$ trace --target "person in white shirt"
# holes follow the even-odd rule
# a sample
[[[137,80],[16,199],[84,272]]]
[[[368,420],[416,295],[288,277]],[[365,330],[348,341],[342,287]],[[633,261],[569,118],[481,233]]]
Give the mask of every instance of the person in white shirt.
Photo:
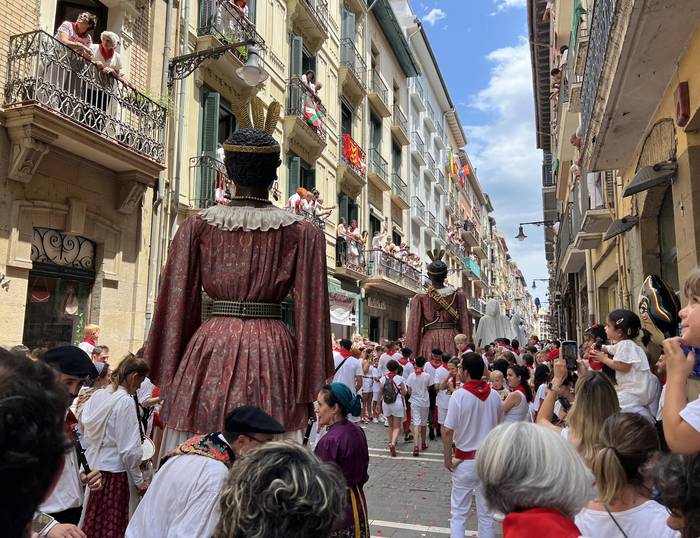
[[[223,432],[195,436],[176,448],[172,453],[166,455],[159,470],[133,516],[126,531],[125,538],[208,538],[212,536],[219,519],[218,503],[222,487],[235,460],[255,448],[272,440],[274,434],[284,433],[284,428],[274,419],[258,408],[246,405],[235,409],[226,416]]]
[[[440,433],[439,424],[436,423],[436,403],[437,391],[434,384],[429,388],[430,404],[428,420],[429,436],[429,440],[434,440],[437,432],[437,436],[440,437]],[[425,366],[425,371],[433,380],[433,384],[435,381],[435,376],[437,369],[442,365],[442,350],[436,348],[436,349],[431,350],[431,355]]]
[[[80,424],[85,439],[87,460],[91,467],[102,470],[104,486],[101,490],[88,494],[82,521],[82,528],[87,536],[120,536],[124,534],[129,520],[130,483],[141,496],[147,491],[148,483],[141,470],[143,454],[142,441],[135,397],[149,370],[148,364],[142,359],[129,355],[119,365],[112,376],[112,386],[96,391],[85,406],[81,415]]]
[[[386,350],[379,358],[379,364],[380,372],[382,376],[386,376],[388,372],[387,365],[389,361],[394,360],[398,361],[402,357],[398,350],[398,343],[393,341],[387,343]]]
[[[382,412],[381,405],[381,385],[380,381],[382,376],[381,375],[379,367],[379,357],[373,357],[373,364],[371,368],[371,373],[373,382],[372,389],[372,402],[374,419],[373,417],[373,423],[378,423]]]
[[[616,538],[620,536],[666,538],[680,538],[681,534],[667,526],[668,510],[652,499],[652,493],[649,488],[646,474],[649,467],[648,463],[658,454],[659,442],[655,427],[644,417],[636,413],[617,413],[607,418],[600,432],[598,451],[594,458],[592,467],[595,478],[597,498],[589,503],[575,518],[575,522],[582,535],[604,538]]]
[[[441,366],[436,369],[433,380],[435,385],[436,395],[437,423],[438,430],[444,423],[446,416],[451,392],[449,392],[448,384],[450,377],[455,376],[457,372],[457,368],[453,367],[450,369],[450,362],[451,358],[448,353],[443,353]]]
[[[94,324],[90,324],[84,327],[84,337],[82,342],[77,346],[81,349],[89,356],[91,357],[94,349],[97,345],[99,339],[101,335],[100,327]]]
[[[362,364],[353,354],[352,347],[352,341],[348,339],[342,339],[340,342],[340,351],[333,353],[335,371],[331,382],[336,383],[341,383],[347,386],[353,394],[357,394],[362,388],[363,375]],[[347,418],[352,422],[360,422],[360,417],[350,416]]]
[[[659,385],[653,378],[645,351],[633,341],[641,331],[641,322],[638,316],[629,310],[619,309],[609,313],[605,329],[608,339],[617,343],[610,345],[603,345],[601,350],[591,349],[588,356],[615,370],[616,386],[620,407],[623,412],[631,412],[643,414],[650,421],[655,420],[650,408],[658,402]]]
[[[399,374],[406,380],[415,370],[413,363],[409,360],[412,354],[412,350],[406,346],[400,349],[401,356],[398,360],[400,367]],[[411,412],[412,414],[410,396],[409,394],[405,399],[406,411],[403,424],[404,442],[408,442],[412,439],[411,432]]]
[[[403,377],[397,374],[399,366],[398,362],[392,359],[387,364],[387,375],[381,378],[381,385],[383,410],[389,426],[388,435],[389,442],[388,447],[392,457],[396,457],[396,443],[400,432],[401,424],[405,415],[405,407],[404,398],[407,393],[406,385]]]
[[[102,483],[102,475],[96,467],[87,474],[81,472],[75,447],[71,444],[69,451],[65,455],[64,465],[55,488],[40,506],[40,511],[52,517],[57,522],[52,526],[47,528],[44,536],[57,536],[70,535],[68,531],[75,531],[82,515],[84,490],[85,484],[93,491],[99,490]],[[72,401],[79,393],[86,378],[97,378],[97,370],[89,356],[76,346],[64,346],[47,351],[43,360],[57,371],[59,381],[66,389]],[[74,431],[77,421],[72,411],[68,409],[66,415],[66,429],[76,435]]]
[[[429,393],[428,389],[433,383],[432,378],[424,372],[424,367],[427,361],[425,357],[418,357],[416,360],[416,366],[415,371],[410,374],[407,379],[406,384],[410,394],[411,406],[411,420],[413,428],[414,445],[413,452],[414,457],[419,456],[419,436],[421,441],[421,450],[425,451],[428,448],[426,440],[428,420],[429,402]]]
[[[531,422],[530,407],[532,400],[532,390],[529,383],[529,371],[525,366],[513,365],[507,369],[507,379],[508,385],[511,391],[503,403],[504,409],[504,422],[528,421]]]
[[[476,494],[478,525],[479,538],[494,538],[495,534],[493,518],[481,490],[474,459],[485,438],[503,419],[503,405],[497,392],[492,390],[486,381],[482,380],[484,373],[484,365],[481,355],[470,352],[463,355],[461,378],[463,382],[462,388],[452,393],[442,434],[444,461],[446,468],[452,472],[451,515],[451,536],[464,536],[465,525],[471,506],[472,495]],[[454,443],[455,449],[454,456],[452,448]]]

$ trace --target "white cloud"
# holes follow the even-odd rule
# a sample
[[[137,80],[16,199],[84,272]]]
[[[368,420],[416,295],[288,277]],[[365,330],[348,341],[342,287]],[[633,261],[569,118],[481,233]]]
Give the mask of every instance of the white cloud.
[[[542,153],[536,146],[533,91],[529,47],[526,39],[522,38],[518,45],[494,50],[486,57],[492,64],[488,85],[473,96],[470,104],[491,119],[478,125],[464,126],[469,142],[467,150],[477,171],[482,187],[490,196],[495,210],[493,215],[501,232],[506,237],[510,254],[523,271],[529,286],[533,279],[547,277],[542,227],[529,226],[524,229],[528,237],[523,243],[513,239],[518,231],[518,222],[542,221],[541,165]],[[541,300],[545,300],[545,289],[538,290]]]
[[[433,26],[440,20],[445,19],[447,15],[446,12],[439,8],[432,8],[423,18],[423,20]]]
[[[509,8],[521,8],[526,6],[527,0],[493,0],[496,5],[496,11],[499,12]]]

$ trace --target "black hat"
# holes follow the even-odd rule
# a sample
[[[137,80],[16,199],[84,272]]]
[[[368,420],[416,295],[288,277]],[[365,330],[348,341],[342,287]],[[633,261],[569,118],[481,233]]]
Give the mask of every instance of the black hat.
[[[428,265],[427,270],[429,275],[438,276],[447,275],[448,271],[448,267],[446,263],[442,259],[446,251],[438,249],[432,251],[428,251],[428,257],[433,261]]]
[[[224,428],[226,432],[241,433],[257,433],[280,434],[285,432],[284,427],[272,417],[257,407],[248,405],[244,405],[235,409],[229,413],[225,418]]]
[[[62,346],[50,350],[45,353],[43,360],[52,367],[64,374],[79,377],[97,377],[98,373],[96,368],[91,359],[83,350],[75,346]]]

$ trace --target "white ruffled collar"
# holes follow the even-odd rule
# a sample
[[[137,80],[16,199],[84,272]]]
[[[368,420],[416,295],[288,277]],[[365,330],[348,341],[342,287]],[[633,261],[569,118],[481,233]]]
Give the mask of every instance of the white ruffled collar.
[[[437,292],[437,293],[443,297],[449,296],[450,295],[457,291],[456,288],[450,285],[444,285],[444,287],[442,288],[434,288]]]
[[[202,210],[199,214],[204,221],[213,226],[228,231],[242,230],[247,231],[258,230],[265,231],[291,225],[304,219],[303,217],[292,212],[275,206],[271,206],[262,208],[246,206],[237,206],[218,205]]]

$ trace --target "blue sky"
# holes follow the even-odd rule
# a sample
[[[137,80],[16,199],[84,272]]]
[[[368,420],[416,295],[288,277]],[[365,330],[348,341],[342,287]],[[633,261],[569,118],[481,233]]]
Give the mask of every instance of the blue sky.
[[[530,56],[527,41],[526,0],[444,0],[438,1],[410,0],[413,10],[422,20],[468,138],[467,150],[483,189],[492,199],[497,226],[506,237],[511,255],[521,267],[530,287],[534,278],[548,277],[544,252],[542,227],[528,226],[524,230],[528,237],[523,243],[513,239],[518,231],[518,222],[542,221],[541,166],[541,151],[536,148],[534,110]],[[544,283],[539,283],[533,294],[546,302]]]

